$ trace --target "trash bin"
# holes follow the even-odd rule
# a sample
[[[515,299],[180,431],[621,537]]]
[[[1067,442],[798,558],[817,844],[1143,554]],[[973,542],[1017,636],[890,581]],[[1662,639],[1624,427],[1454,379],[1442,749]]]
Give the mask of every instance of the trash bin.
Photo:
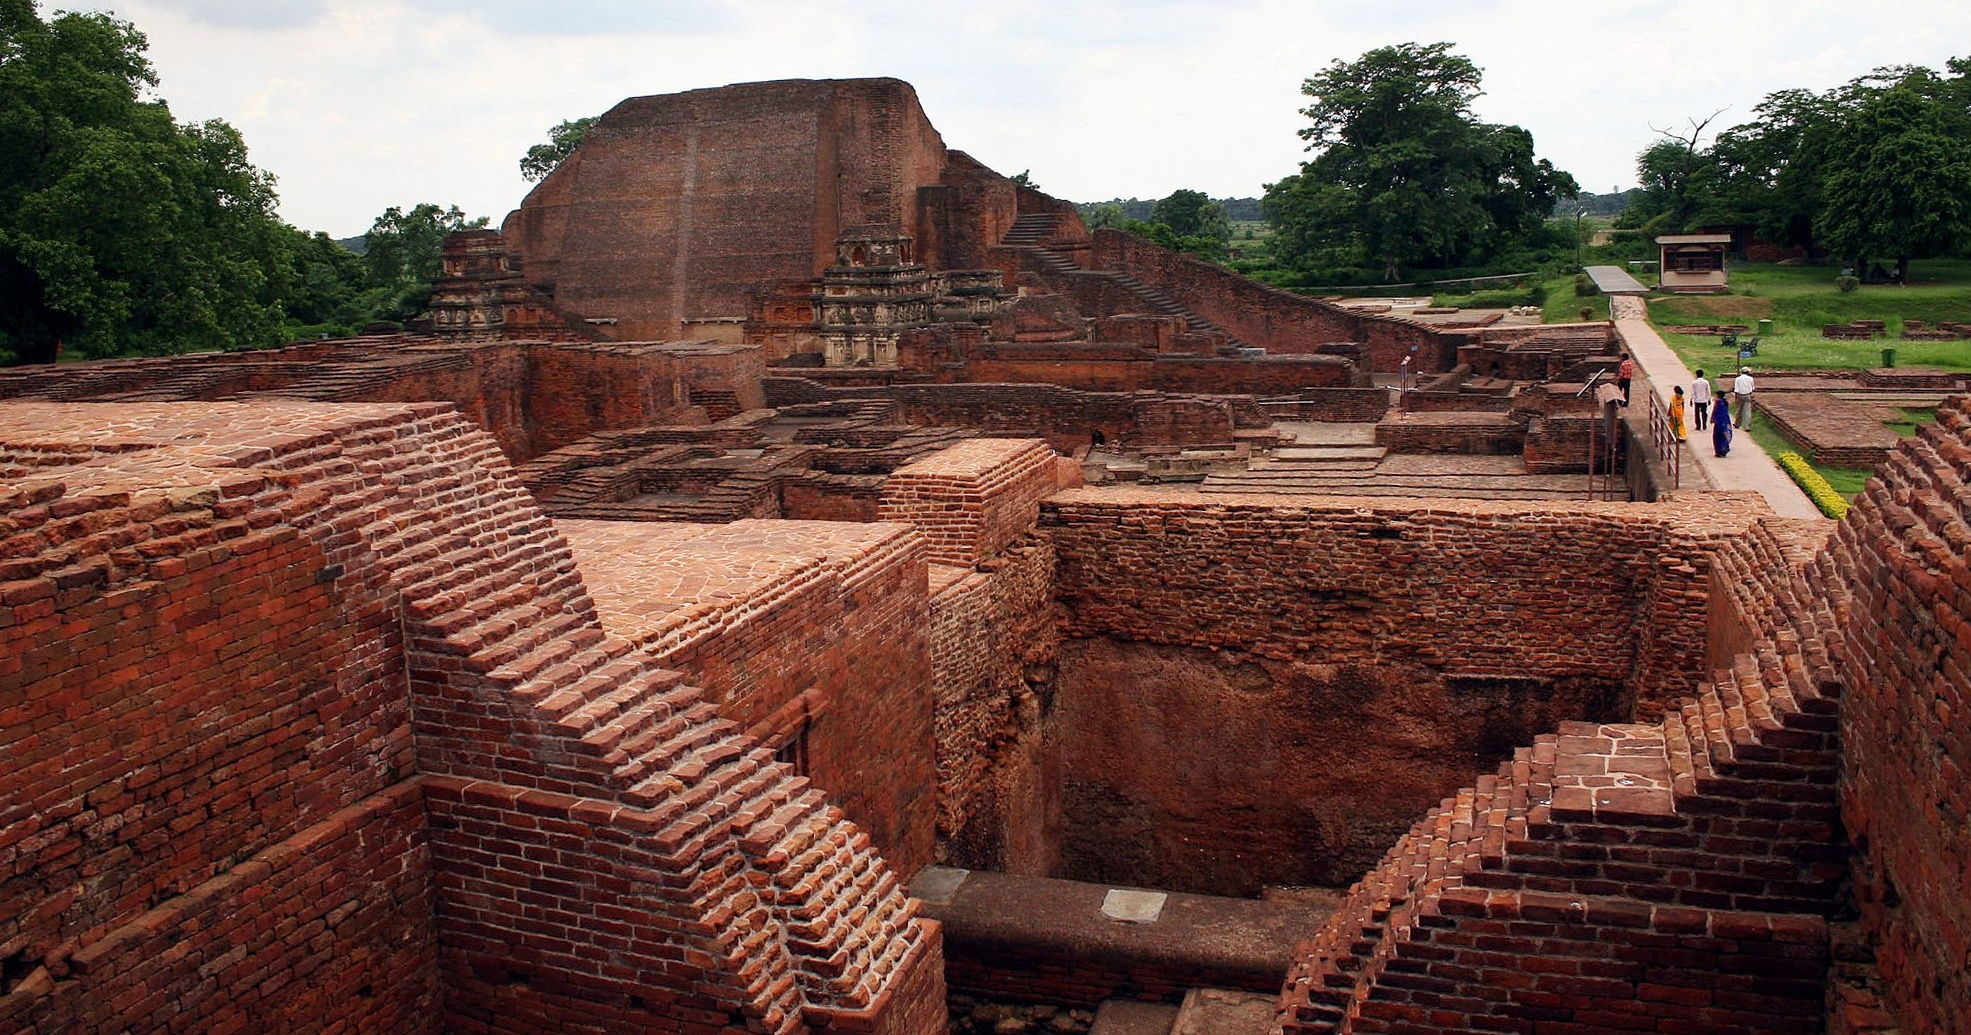
[[[1885,347],[1880,350],[1881,354],[1882,366],[1885,368],[1894,368],[1896,365],[1897,349],[1893,347]]]
[[[1765,318],[1757,320],[1758,333],[1761,338],[1770,337],[1773,333],[1773,327],[1774,321],[1770,318]]]

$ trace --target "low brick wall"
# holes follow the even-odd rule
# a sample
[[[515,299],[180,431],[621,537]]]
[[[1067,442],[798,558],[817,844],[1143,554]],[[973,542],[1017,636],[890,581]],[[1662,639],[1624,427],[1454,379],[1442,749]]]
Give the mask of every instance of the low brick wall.
[[[1527,428],[1506,414],[1458,410],[1446,412],[1415,412],[1390,414],[1376,425],[1375,443],[1395,453],[1511,456],[1523,452]]]

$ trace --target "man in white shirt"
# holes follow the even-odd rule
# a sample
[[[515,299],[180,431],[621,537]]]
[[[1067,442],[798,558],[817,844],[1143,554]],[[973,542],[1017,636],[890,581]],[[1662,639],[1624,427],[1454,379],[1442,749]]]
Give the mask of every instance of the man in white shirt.
[[[1734,423],[1737,428],[1748,428],[1751,409],[1751,401],[1754,389],[1754,382],[1749,366],[1741,367],[1739,374],[1734,380],[1732,389],[1735,403]]]
[[[1712,398],[1711,386],[1702,369],[1697,369],[1695,373],[1695,378],[1687,390],[1687,396],[1692,404],[1694,419],[1693,431],[1705,431],[1708,426],[1708,414]]]

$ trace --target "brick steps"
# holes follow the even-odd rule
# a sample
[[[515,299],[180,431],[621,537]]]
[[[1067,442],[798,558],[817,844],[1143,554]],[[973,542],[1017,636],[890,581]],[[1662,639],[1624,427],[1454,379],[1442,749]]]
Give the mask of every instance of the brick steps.
[[[1348,894],[1332,921],[1300,952],[1283,993],[1278,1023],[1287,1033],[1383,1030],[1391,1018],[1408,1018],[1409,987],[1422,961],[1451,959],[1444,949],[1426,946],[1435,929],[1455,927],[1463,917],[1527,917],[1532,907],[1565,909],[1593,923],[1598,914],[1619,927],[1648,926],[1662,909],[1679,924],[1706,916],[1773,916],[1760,931],[1817,925],[1834,875],[1814,869],[1813,849],[1826,847],[1814,821],[1832,808],[1836,682],[1822,643],[1829,615],[1808,591],[1810,573],[1797,571],[1771,602],[1773,626],[1691,699],[1672,705],[1655,724],[1564,724],[1558,734],[1539,738],[1490,775],[1440,803]],[[1801,854],[1772,852],[1772,844],[1800,841]],[[1786,563],[1768,550],[1765,563]]]
[[[1025,250],[1046,270],[1054,274],[1078,274],[1104,277],[1119,286],[1145,306],[1148,312],[1181,318],[1190,332],[1211,336],[1229,346],[1238,347],[1247,345],[1228,331],[1193,311],[1162,289],[1146,283],[1128,273],[1105,270],[1088,270],[1046,245],[1059,230],[1059,218],[1051,213],[1027,213],[1018,216],[1002,240],[1003,246]]]

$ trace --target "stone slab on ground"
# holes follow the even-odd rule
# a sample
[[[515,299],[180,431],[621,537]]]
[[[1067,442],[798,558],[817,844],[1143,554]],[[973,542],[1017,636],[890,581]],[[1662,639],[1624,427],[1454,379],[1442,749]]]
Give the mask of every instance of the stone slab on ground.
[[[1307,422],[1297,421],[1276,421],[1273,428],[1291,435],[1294,444],[1304,446],[1329,445],[1337,446],[1348,445],[1374,446],[1376,423]]]
[[[1278,997],[1243,991],[1199,988],[1188,992],[1171,1029],[1171,1035],[1261,1035],[1273,1027],[1278,1006]]]
[[[1155,974],[1177,990],[1209,983],[1261,991],[1278,990],[1296,944],[1319,928],[1339,896],[1273,901],[1170,892],[1156,921],[1148,923],[1122,922],[1104,917],[1102,907],[1113,886],[973,870],[944,903],[925,902],[922,914],[943,924],[947,961],[976,960],[990,966],[1009,966],[1013,960],[1052,962],[1068,969],[1087,968],[1134,975],[1138,983]]]
[[[1099,1007],[1096,1018],[1087,1035],[1169,1035],[1178,1017],[1179,1007],[1168,1004],[1121,999],[1105,1000]]]

